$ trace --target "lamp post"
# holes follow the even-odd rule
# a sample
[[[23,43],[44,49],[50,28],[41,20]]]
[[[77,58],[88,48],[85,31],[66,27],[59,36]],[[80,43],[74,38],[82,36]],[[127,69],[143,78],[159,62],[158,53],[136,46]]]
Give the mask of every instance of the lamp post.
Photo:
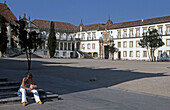
[[[100,58],[102,59],[103,57],[103,53],[102,55],[103,52],[101,52],[102,51],[103,51],[103,39],[101,36],[99,39],[100,46]]]

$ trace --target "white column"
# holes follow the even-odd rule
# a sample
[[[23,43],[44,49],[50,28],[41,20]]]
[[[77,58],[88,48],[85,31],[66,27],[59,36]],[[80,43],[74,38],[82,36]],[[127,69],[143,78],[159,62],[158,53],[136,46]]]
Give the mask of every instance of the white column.
[[[59,51],[60,49],[60,42],[58,42],[59,44]]]
[[[70,44],[70,49],[72,52],[72,41]]]
[[[77,46],[75,41],[74,45],[75,43],[74,48],[75,52],[77,47]]]
[[[64,46],[64,41],[63,44],[63,52],[64,50],[65,47]]]
[[[67,43],[67,52],[68,50],[68,41]]]

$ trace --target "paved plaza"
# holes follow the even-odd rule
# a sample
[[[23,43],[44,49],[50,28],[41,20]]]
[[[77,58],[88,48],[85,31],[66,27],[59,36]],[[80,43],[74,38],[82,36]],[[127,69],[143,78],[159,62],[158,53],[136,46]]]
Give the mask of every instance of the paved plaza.
[[[155,62],[133,61],[114,61],[110,60],[80,59],[48,59],[34,58],[32,61],[32,72],[36,83],[39,87],[44,89],[44,90],[59,94],[61,100],[51,100],[45,101],[43,105],[39,105],[32,103],[25,107],[22,107],[21,104],[8,104],[0,105],[0,109],[13,110],[18,110],[22,109],[29,110],[39,110],[43,109],[50,110],[169,110],[170,106],[170,69],[169,62]],[[27,71],[27,61],[23,58],[14,58],[6,59],[0,58],[0,77],[6,77],[10,80],[17,81],[21,81],[21,79]],[[88,81],[91,79],[95,79],[97,81]]]

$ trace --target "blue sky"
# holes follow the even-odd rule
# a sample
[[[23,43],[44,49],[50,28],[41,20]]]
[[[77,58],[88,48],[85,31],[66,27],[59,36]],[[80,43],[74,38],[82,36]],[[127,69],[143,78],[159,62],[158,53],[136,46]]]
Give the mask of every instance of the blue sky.
[[[26,15],[31,17],[31,20],[37,19],[50,20],[62,22],[68,22],[73,24],[77,26],[80,24],[81,18],[83,19],[83,24],[86,25],[100,23],[106,23],[108,19],[109,15],[113,23],[132,21],[142,19],[152,18],[164,16],[169,16],[170,14],[170,0],[6,0],[8,6],[16,16],[18,18],[26,13]],[[5,0],[0,0],[2,4]]]

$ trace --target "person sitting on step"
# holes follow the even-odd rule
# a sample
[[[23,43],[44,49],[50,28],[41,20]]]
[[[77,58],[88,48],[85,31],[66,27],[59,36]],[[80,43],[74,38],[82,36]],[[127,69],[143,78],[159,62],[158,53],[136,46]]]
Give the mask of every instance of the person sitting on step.
[[[22,96],[22,101],[21,101],[23,106],[26,106],[27,101],[26,96],[26,92],[31,91],[29,92],[33,93],[35,100],[37,104],[42,104],[42,103],[39,96],[38,91],[36,89],[36,85],[34,85],[34,82],[32,74],[29,72],[25,75],[27,76],[22,79],[22,83],[18,91],[18,94],[21,98]]]

